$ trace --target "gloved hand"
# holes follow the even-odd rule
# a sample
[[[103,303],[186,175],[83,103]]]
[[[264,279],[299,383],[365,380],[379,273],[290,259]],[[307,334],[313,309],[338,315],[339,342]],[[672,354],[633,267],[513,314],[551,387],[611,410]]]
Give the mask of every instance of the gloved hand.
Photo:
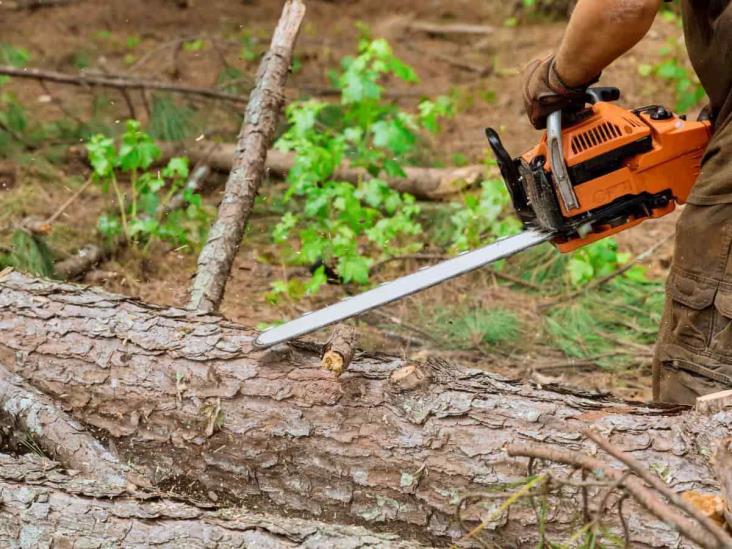
[[[555,67],[555,59],[553,55],[543,60],[536,60],[530,63],[524,71],[523,95],[525,110],[533,126],[537,129],[544,129],[546,125],[546,119],[548,115],[557,110],[565,110],[569,108],[579,109],[583,107],[587,88],[599,80],[599,76],[585,85],[571,88],[564,84]]]

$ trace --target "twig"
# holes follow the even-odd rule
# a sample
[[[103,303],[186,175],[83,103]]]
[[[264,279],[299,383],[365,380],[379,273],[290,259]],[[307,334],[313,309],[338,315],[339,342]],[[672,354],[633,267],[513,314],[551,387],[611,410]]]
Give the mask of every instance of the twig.
[[[693,521],[682,515],[659,499],[654,493],[644,486],[641,480],[636,477],[630,476],[621,485],[646,509],[661,520],[674,527],[682,534],[705,549],[719,549],[731,546],[720,542],[701,524]],[[573,452],[558,448],[535,444],[526,444],[522,445],[508,445],[507,450],[508,455],[513,457],[520,456],[556,462],[580,467],[596,475],[600,474],[604,477],[615,480],[623,476],[623,472],[608,465],[600,460],[578,452]]]
[[[85,181],[83,185],[56,210],[52,215],[47,218],[45,222],[49,225],[53,224],[64,212],[90,185],[93,182],[91,177]]]
[[[732,537],[728,536],[719,526],[708,517],[701,513],[692,505],[686,501],[668,487],[664,481],[652,473],[637,460],[608,441],[590,428],[582,432],[603,450],[624,464],[633,472],[668,499],[671,503],[691,516],[706,528],[724,548],[732,546]]]
[[[54,71],[32,68],[18,68],[10,66],[0,66],[0,75],[44,81],[83,87],[104,87],[125,90],[155,90],[204,97],[210,99],[227,101],[239,104],[245,104],[248,100],[247,96],[230,93],[218,90],[187,85],[128,78],[122,75],[99,75],[71,74]]]
[[[288,0],[285,4],[268,52],[263,58],[258,73],[256,86],[252,92],[237,145],[237,149],[217,217],[209,233],[208,239],[199,256],[196,275],[191,287],[188,309],[206,312],[216,311],[220,305],[234,258],[239,248],[250,213],[264,175],[267,151],[273,139],[279,114],[285,101],[284,90],[291,62],[293,49],[305,12],[305,7],[301,0]]]

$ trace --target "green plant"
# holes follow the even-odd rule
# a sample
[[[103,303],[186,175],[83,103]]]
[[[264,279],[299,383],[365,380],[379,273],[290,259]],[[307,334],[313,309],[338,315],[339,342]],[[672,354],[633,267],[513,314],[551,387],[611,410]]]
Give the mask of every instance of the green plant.
[[[545,332],[550,344],[559,348],[569,357],[591,359],[601,366],[608,368],[615,368],[635,363],[645,363],[651,360],[648,351],[655,340],[664,305],[663,283],[656,281],[617,277],[604,286],[577,299],[553,307],[545,321]],[[645,355],[640,352],[646,350]]]
[[[42,237],[34,235],[22,229],[18,229],[13,232],[10,251],[4,252],[0,252],[0,267],[9,267],[38,276],[51,277],[54,275],[54,260],[53,255]]]
[[[422,245],[413,238],[423,232],[417,219],[420,209],[413,196],[391,189],[382,176],[404,176],[403,165],[407,164],[418,145],[420,131],[437,132],[439,118],[450,115],[453,107],[447,98],[421,102],[417,114],[406,113],[382,98],[382,79],[393,76],[407,82],[417,82],[417,77],[412,68],[396,58],[387,41],[362,39],[358,56],[343,59],[341,73],[331,73],[331,80],[341,93],[340,103],[336,105],[314,100],[292,103],[286,111],[289,128],[276,144],[279,149],[296,152],[296,161],[288,176],[289,187],[282,200],[288,210],[273,231],[273,239],[290,251],[288,259],[297,264],[310,265],[320,261],[332,267],[344,282],[367,283],[369,278],[369,269],[374,259],[417,251]],[[365,170],[366,175],[358,185],[339,180],[336,169],[344,162]],[[297,295],[299,291],[285,291],[281,283],[276,283],[275,293]],[[308,287],[314,293],[318,287],[315,276]]]
[[[435,330],[442,337],[446,336],[449,341],[464,347],[472,348],[484,345],[495,346],[516,341],[521,334],[521,323],[515,313],[507,309],[501,307],[488,309],[479,308],[463,309],[445,309],[437,312]]]
[[[152,103],[151,114],[149,128],[150,135],[155,138],[162,141],[181,141],[193,135],[194,129],[193,119],[194,113],[190,108],[178,104],[167,96],[161,95],[154,95]]]
[[[451,223],[450,244],[453,251],[460,252],[475,248],[486,243],[493,238],[514,234],[521,229],[521,224],[515,216],[510,213],[510,198],[503,182],[496,179],[492,179],[482,182],[480,194],[469,194],[464,197],[462,204],[454,203],[450,205],[454,211],[450,218]]]
[[[644,77],[652,75],[671,84],[676,102],[674,108],[678,112],[684,113],[702,103],[706,96],[703,88],[693,69],[688,66],[685,60],[686,56],[685,50],[675,40],[671,40],[661,51],[664,60],[654,65],[642,64],[638,67],[639,74]],[[672,12],[664,12],[673,17],[678,17]]]
[[[90,162],[93,168],[93,176],[105,193],[113,191],[116,201],[116,213],[99,216],[97,227],[101,234],[108,238],[123,236],[127,241],[140,244],[146,252],[152,242],[157,239],[171,242],[177,245],[190,245],[201,241],[208,217],[203,207],[200,196],[183,187],[188,175],[188,159],[179,157],[172,158],[162,170],[151,170],[153,163],[160,158],[161,152],[148,133],[143,131],[138,121],[128,120],[119,145],[110,137],[100,134],[93,136],[86,145]],[[186,206],[185,211],[165,212],[167,204],[177,192],[183,192]],[[119,182],[122,176],[129,178],[130,197],[126,197]]]
[[[596,278],[606,276],[614,272],[630,259],[630,254],[619,252],[617,243],[614,238],[606,238],[579,249],[570,255],[567,265],[567,273],[570,283],[574,286],[581,286]],[[639,272],[636,268],[631,275]]]

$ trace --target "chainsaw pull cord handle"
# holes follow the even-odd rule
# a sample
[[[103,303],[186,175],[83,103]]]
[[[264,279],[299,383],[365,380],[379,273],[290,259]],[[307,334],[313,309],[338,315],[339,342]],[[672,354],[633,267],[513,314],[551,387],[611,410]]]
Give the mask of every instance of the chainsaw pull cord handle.
[[[559,110],[550,114],[547,119],[547,144],[551,159],[551,166],[555,184],[566,209],[568,211],[578,208],[579,204],[571,182],[564,157],[562,139],[562,112]]]

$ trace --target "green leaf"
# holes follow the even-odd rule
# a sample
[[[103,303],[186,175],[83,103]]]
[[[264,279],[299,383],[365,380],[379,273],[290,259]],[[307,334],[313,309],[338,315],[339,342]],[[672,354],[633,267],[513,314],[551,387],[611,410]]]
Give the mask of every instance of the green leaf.
[[[112,238],[120,235],[122,231],[122,227],[118,218],[105,215],[101,215],[98,219],[97,228],[102,236],[109,238]]]
[[[162,175],[167,178],[175,178],[186,179],[189,174],[189,161],[187,157],[172,157],[169,161],[165,168],[162,170]]]
[[[575,286],[579,286],[588,282],[593,278],[594,270],[591,264],[578,258],[573,258],[568,261],[567,271],[569,275],[571,283]]]
[[[368,283],[369,271],[372,260],[360,255],[349,255],[340,258],[336,270],[345,283],[354,282],[360,284]]]
[[[316,295],[320,289],[323,285],[327,284],[327,276],[325,272],[325,267],[321,265],[322,266],[318,267],[312,275],[310,280],[305,284],[305,295],[311,296]]]
[[[104,178],[108,177],[113,173],[114,167],[117,163],[117,155],[113,140],[98,133],[90,139],[86,146],[88,158],[96,176],[100,178]]]
[[[27,65],[31,58],[31,54],[25,49],[21,47],[16,47],[2,42],[0,45],[0,61],[4,64],[10,65],[16,68],[22,68]]]

